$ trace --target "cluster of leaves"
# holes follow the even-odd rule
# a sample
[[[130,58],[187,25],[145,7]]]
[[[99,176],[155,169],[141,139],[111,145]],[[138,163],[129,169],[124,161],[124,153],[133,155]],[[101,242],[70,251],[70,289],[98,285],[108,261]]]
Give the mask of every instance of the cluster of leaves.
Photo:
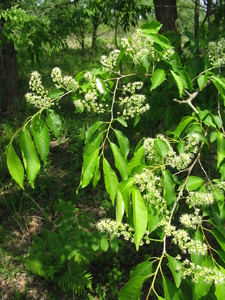
[[[18,257],[19,260],[23,262],[28,269],[37,275],[43,277],[47,280],[53,280],[64,291],[71,290],[76,294],[81,295],[86,287],[90,290],[92,290],[92,274],[86,270],[88,270],[90,262],[93,261],[97,251],[107,251],[110,243],[110,246],[113,251],[118,251],[118,245],[116,240],[112,238],[108,241],[107,234],[101,234],[97,229],[93,227],[95,220],[85,214],[87,213],[78,214],[78,209],[70,201],[66,202],[60,199],[58,203],[54,205],[54,209],[59,215],[55,222],[55,229],[50,231],[42,230],[42,236],[34,235],[32,245],[28,254],[24,257]]]
[[[120,51],[113,51],[111,55],[102,58],[103,69],[82,72],[75,77],[75,81],[67,78],[63,80],[59,69],[55,69],[53,78],[57,89],[72,93],[76,110],[81,112],[85,109],[99,113],[104,113],[104,118],[96,122],[87,130],[83,156],[83,163],[80,184],[76,192],[92,183],[95,189],[103,173],[105,188],[116,210],[116,222],[112,223],[104,221],[98,227],[104,237],[100,244],[103,250],[108,250],[107,234],[114,240],[115,236],[121,236],[134,242],[137,250],[144,244],[154,243],[161,251],[159,257],[153,257],[150,252],[148,259],[131,271],[130,280],[120,291],[119,300],[139,299],[143,287],[144,296],[148,299],[153,294],[159,299],[199,299],[214,292],[218,300],[224,298],[225,262],[224,254],[225,232],[223,226],[225,219],[224,192],[225,166],[225,141],[224,120],[220,107],[225,105],[225,80],[221,73],[222,66],[213,66],[207,56],[200,57],[198,66],[192,70],[191,66],[198,61],[194,58],[184,65],[166,37],[157,34],[161,26],[157,21],[143,25],[131,39],[122,41]],[[60,119],[53,109],[44,107],[40,109],[23,127],[20,137],[20,145],[24,166],[32,186],[40,167],[38,154],[45,163],[48,154],[49,140],[48,127],[58,134]],[[142,138],[134,149],[130,146],[130,142],[124,132],[134,117],[134,127],[138,124],[143,113],[150,108],[147,114],[155,114],[155,107],[159,112],[157,118],[163,114],[166,120],[165,124],[173,126],[175,122],[170,122],[175,105],[180,108],[181,120],[176,128],[168,132],[166,137],[161,135],[151,138]],[[23,187],[24,175],[23,166],[13,147],[13,138],[6,151],[8,168],[13,178]],[[206,90],[211,82],[213,84],[214,106],[212,110],[203,109],[193,104],[194,99],[200,107],[198,96]],[[216,148],[215,169],[216,178],[210,178],[203,164],[204,158],[203,153]],[[78,244],[71,246],[67,259],[77,255]],[[119,69],[122,61],[125,65],[124,72]],[[29,123],[34,139],[34,143],[29,133]],[[70,89],[71,83],[76,86],[76,92]],[[156,284],[162,282],[163,292]],[[81,247],[85,251],[85,240]],[[189,115],[184,117],[182,110]],[[68,236],[72,232],[68,228]],[[190,292],[187,296],[187,286]]]

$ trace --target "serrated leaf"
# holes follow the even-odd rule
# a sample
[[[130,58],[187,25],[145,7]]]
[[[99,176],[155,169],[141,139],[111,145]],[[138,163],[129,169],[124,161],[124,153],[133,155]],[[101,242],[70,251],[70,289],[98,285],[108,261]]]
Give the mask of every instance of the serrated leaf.
[[[217,168],[219,168],[221,164],[225,157],[225,140],[222,133],[218,132],[217,137]]]
[[[100,241],[100,245],[101,249],[105,252],[108,250],[109,246],[108,240],[106,238],[102,238]]]
[[[7,165],[9,172],[12,177],[23,190],[24,188],[23,184],[24,178],[24,169],[22,164],[14,149],[12,142],[7,149],[6,153]]]
[[[60,117],[54,110],[50,109],[48,111],[46,120],[49,128],[50,128],[56,137],[57,137],[61,128],[62,124],[61,118]]]
[[[207,83],[207,75],[200,75],[197,79],[197,81],[199,88],[200,91],[204,88]]]
[[[118,179],[114,170],[113,170],[108,162],[104,156],[103,158],[103,168],[104,176],[105,186],[106,190],[110,196],[110,198],[112,201],[113,204],[114,202],[117,191],[118,181]]]
[[[151,91],[155,89],[163,83],[165,79],[165,71],[163,69],[159,69],[155,71],[151,79],[151,83],[152,83],[150,90]]]
[[[162,158],[163,158],[167,155],[169,151],[169,147],[167,143],[163,140],[159,138],[156,138],[154,142],[154,144],[158,152]]]
[[[166,204],[169,205],[172,203],[174,203],[176,199],[175,186],[175,184],[169,171],[168,170],[164,170],[163,173],[163,179],[162,177],[163,185],[163,197],[166,201]]]
[[[171,45],[168,39],[164,36],[157,34],[153,34],[149,33],[147,29],[143,29],[145,30],[142,30],[143,34],[144,37],[148,37],[154,41],[154,43],[158,44],[160,46],[164,49],[170,49],[171,47]]]
[[[124,135],[121,131],[117,130],[114,129],[114,131],[116,135],[118,142],[120,146],[121,151],[125,158],[127,158],[128,155],[130,150],[130,146],[128,138]]]
[[[182,279],[183,273],[183,267],[181,262],[175,258],[170,256],[167,254],[168,261],[168,265],[173,275],[174,281],[177,288],[179,288],[180,285],[183,278]],[[178,268],[179,270],[176,269]]]
[[[37,119],[32,127],[32,131],[33,135],[37,150],[44,164],[46,164],[48,155],[49,153],[50,138],[48,128],[44,122],[38,120]]]
[[[150,277],[152,273],[152,262],[146,261],[144,262],[143,262],[139,264],[133,269],[131,270],[130,275],[130,279],[140,276]]]
[[[115,161],[115,165],[121,176],[122,180],[127,180],[128,176],[127,167],[127,161],[123,155],[122,154],[120,150],[117,145],[111,142],[110,141],[110,146],[112,150],[113,156]]]
[[[137,251],[138,251],[140,243],[146,231],[148,215],[147,217],[147,209],[146,207],[143,199],[138,188],[135,185],[132,190],[132,194],[133,212],[133,219],[135,232],[135,236],[134,239]]]
[[[87,141],[90,137],[91,137],[93,133],[97,131],[102,124],[104,124],[104,122],[100,121],[95,122],[91,127],[89,127],[86,133],[86,143]]]
[[[83,164],[82,168],[81,181],[81,187],[83,188],[87,186],[90,182],[94,174],[95,169],[97,162],[99,151],[97,148],[94,152],[93,152],[88,156],[84,156]]]
[[[136,167],[141,165],[144,157],[145,149],[143,145],[135,152],[135,153],[133,157],[128,164],[128,174],[130,174],[132,170]]]
[[[30,136],[29,132],[25,129],[24,129],[21,134],[20,139],[19,141],[23,159],[24,166],[28,177],[29,182],[31,185],[33,189],[34,187],[34,181],[40,169],[40,162],[38,158],[34,144]]]
[[[117,226],[120,225],[120,224],[122,221],[124,213],[124,205],[123,198],[121,193],[117,188],[117,194],[116,209],[116,216]]]
[[[119,295],[119,300],[138,300],[140,296],[142,286],[145,279],[145,276],[138,276],[134,278],[133,278],[127,282],[125,286],[120,290]]]

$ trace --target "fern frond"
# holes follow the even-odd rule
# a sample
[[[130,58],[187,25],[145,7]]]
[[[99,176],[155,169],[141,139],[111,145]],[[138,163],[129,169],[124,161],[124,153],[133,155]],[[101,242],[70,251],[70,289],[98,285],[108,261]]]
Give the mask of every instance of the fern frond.
[[[77,264],[72,263],[74,264],[70,268],[70,265],[67,270],[61,275],[56,279],[56,281],[58,285],[63,291],[72,290],[75,294],[80,295],[82,294],[86,287],[87,288],[92,291],[92,274],[85,271],[82,267]]]

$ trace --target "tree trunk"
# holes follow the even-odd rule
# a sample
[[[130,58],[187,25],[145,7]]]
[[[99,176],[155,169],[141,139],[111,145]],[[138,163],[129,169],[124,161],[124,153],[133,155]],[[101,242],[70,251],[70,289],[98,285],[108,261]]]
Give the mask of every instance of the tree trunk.
[[[97,44],[97,31],[99,24],[98,24],[94,22],[93,21],[93,25],[92,40],[92,50],[96,48]]]
[[[195,0],[195,21],[194,34],[194,38],[197,39],[198,32],[199,26],[199,0]]]
[[[2,39],[3,42],[1,52],[1,62],[2,60],[1,67],[2,76],[1,81],[2,90],[1,97],[1,108],[2,112],[6,112],[12,107],[15,102],[18,102],[19,92],[19,87],[18,70],[16,52],[14,47],[14,43],[12,41],[8,41],[6,37],[3,35],[3,31],[1,31]],[[0,27],[3,29],[4,27],[5,26]]]
[[[178,17],[177,13],[177,9],[176,0],[154,0],[155,14],[158,22],[159,21],[163,25],[160,31],[163,32],[172,31],[176,31],[176,27],[175,22],[176,21]]]

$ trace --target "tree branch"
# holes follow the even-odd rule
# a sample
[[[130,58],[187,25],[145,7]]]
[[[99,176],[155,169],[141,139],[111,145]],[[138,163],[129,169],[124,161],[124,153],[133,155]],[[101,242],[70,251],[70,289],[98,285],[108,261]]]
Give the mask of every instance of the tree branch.
[[[197,89],[193,94],[191,94],[187,91],[185,89],[185,91],[189,97],[188,99],[184,100],[179,100],[175,98],[173,100],[174,102],[178,102],[180,104],[186,104],[190,106],[194,111],[197,114],[199,114],[198,110],[195,107],[192,103],[192,100],[199,94],[200,90],[201,89]],[[208,86],[210,83],[210,82],[208,79],[206,86],[205,84],[204,88]]]

